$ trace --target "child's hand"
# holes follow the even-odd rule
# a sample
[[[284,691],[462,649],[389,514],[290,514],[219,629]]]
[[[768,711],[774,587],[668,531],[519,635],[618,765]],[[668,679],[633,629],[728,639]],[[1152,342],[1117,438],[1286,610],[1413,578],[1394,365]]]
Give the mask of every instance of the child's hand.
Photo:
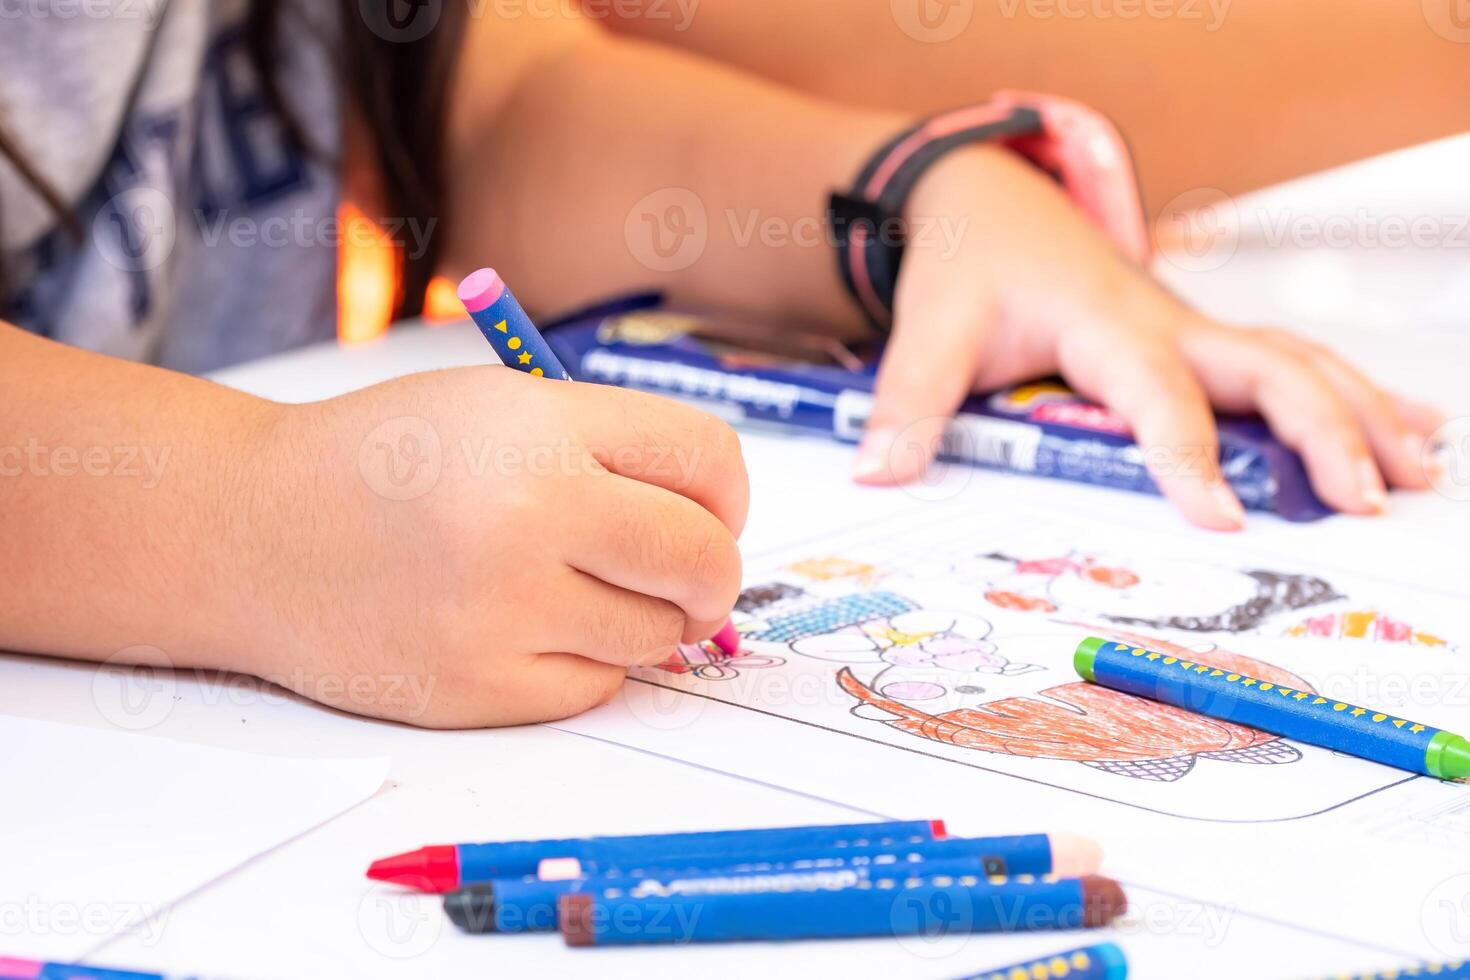
[[[1285,332],[1227,327],[1188,309],[1114,249],[1047,178],[1008,152],[981,147],[946,157],[918,186],[908,208],[911,222],[944,222],[960,233],[958,249],[947,255],[939,234],[908,246],[896,297],[894,333],[881,367],[874,411],[859,453],[856,475],[861,482],[898,483],[914,478],[928,465],[944,421],[972,389],[987,390],[1058,372],[1079,392],[1116,410],[1130,423],[1162,490],[1193,523],[1218,530],[1243,526],[1242,508],[1219,473],[1212,405],[1230,412],[1260,411],[1281,439],[1302,453],[1317,493],[1338,510],[1356,513],[1380,512],[1386,504],[1383,474],[1395,486],[1418,489],[1428,484],[1419,459],[1425,437],[1440,422],[1433,410],[1387,394],[1334,354]]]
[[[628,666],[653,664],[673,654],[676,644],[710,637],[726,619],[738,594],[741,566],[736,540],[747,514],[748,486],[738,441],[729,428],[711,416],[667,400],[607,387],[540,380],[499,368],[471,368],[411,376],[331,400],[287,410],[271,439],[270,463],[251,517],[259,527],[257,618],[238,642],[270,660],[247,668],[345,710],[434,727],[504,725],[565,717],[605,702],[619,689]]]

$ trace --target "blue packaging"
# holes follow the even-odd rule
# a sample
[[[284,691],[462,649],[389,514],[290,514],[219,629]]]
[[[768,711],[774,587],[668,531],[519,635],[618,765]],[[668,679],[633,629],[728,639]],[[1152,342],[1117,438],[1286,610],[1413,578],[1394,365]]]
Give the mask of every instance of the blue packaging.
[[[857,442],[870,412],[879,351],[858,357],[831,339],[666,307],[659,295],[650,292],[576,313],[547,327],[547,341],[576,380],[628,387],[692,402],[735,424],[766,425],[825,434],[845,442]],[[947,461],[1144,493],[1159,494],[1142,453],[1121,419],[1109,409],[1082,400],[1058,380],[1042,380],[967,399],[946,432],[938,455]],[[1224,416],[1218,418],[1221,470],[1246,509],[1272,513],[1290,521],[1314,521],[1334,513],[1314,495],[1299,456],[1277,440],[1258,417]]]

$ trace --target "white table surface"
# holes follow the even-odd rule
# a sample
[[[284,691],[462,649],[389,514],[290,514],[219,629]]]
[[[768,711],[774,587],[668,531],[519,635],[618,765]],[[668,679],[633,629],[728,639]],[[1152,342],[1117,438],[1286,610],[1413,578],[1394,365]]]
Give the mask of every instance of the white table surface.
[[[761,785],[679,762],[677,745],[665,759],[544,727],[438,734],[347,716],[239,677],[223,681],[179,675],[159,678],[156,697],[174,701],[159,724],[144,734],[283,755],[392,757],[390,781],[364,805],[212,884],[171,911],[157,943],[124,936],[94,957],[99,964],[239,977],[701,974],[708,976],[837,972],[858,976],[953,976],[1066,946],[1073,937],[955,938],[931,945],[885,941],[602,951],[566,951],[557,937],[474,938],[457,935],[432,901],[368,884],[361,874],[371,858],[432,842],[729,826],[732,801],[763,814],[763,823],[836,822],[906,814],[901,799],[882,815],[805,795],[800,786]],[[1430,250],[1272,247],[1246,233],[1224,262],[1203,271],[1161,261],[1160,272],[1179,291],[1224,318],[1289,324],[1334,344],[1396,384],[1470,415],[1470,396],[1458,375],[1470,361],[1470,317],[1456,297],[1470,297],[1470,251],[1452,244]],[[1164,977],[1183,954],[1198,964],[1197,977],[1276,976],[1284,963],[1317,965],[1323,973],[1401,964],[1402,956],[1357,937],[1313,933],[1256,917],[1249,910],[1214,907],[1160,893],[1129,893],[1142,912],[1119,932],[1140,977]],[[1464,187],[1470,140],[1454,140],[1302,181],[1235,204],[1252,218],[1350,215],[1365,202],[1386,214],[1470,214],[1470,191]],[[467,325],[398,329],[384,339],[354,348],[318,347],[232,369],[217,376],[225,383],[281,400],[310,400],[413,371],[491,360],[478,334]],[[96,671],[90,665],[0,655],[0,712],[97,727],[109,724],[98,705]],[[1397,499],[1380,533],[1400,535],[1451,564],[1455,556],[1423,533],[1426,515],[1465,529],[1467,508],[1429,497]],[[774,475],[754,472],[756,505],[750,535],[762,535],[761,485]],[[782,507],[819,507],[816,496],[782,500]],[[669,785],[674,766],[679,792],[648,790]],[[1120,507],[1154,506],[1129,497]]]

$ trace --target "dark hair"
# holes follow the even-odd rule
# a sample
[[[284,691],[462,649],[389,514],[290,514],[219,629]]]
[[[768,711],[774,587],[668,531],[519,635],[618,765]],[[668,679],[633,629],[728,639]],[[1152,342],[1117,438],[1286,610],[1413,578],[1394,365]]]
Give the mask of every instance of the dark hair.
[[[396,0],[336,0],[341,41],[335,53],[346,110],[355,113],[368,132],[372,161],[381,179],[384,213],[442,230],[445,198],[444,140],[451,84],[458,56],[465,4],[443,3],[434,28],[419,40],[394,39],[374,24],[388,22],[386,15],[369,24],[373,6],[387,7]],[[296,146],[309,153],[322,152],[306,138],[274,73],[285,0],[253,0],[244,25],[249,56],[262,84],[265,99]],[[421,311],[423,297],[438,260],[443,234],[434,234],[422,254],[402,255],[394,316],[414,315]],[[49,181],[24,159],[16,142],[0,130],[0,153],[56,215],[61,226],[79,238],[81,226]],[[3,255],[0,250],[0,301],[7,295]]]

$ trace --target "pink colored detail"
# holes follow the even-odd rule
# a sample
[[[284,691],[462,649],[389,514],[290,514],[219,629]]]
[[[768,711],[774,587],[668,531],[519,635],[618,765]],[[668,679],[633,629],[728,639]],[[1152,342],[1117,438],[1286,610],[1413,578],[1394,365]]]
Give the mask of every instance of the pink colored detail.
[[[34,980],[40,976],[45,964],[35,961],[0,957],[0,976],[10,980]]]
[[[1012,148],[1046,170],[1059,172],[1070,197],[1131,259],[1145,265],[1153,252],[1128,148],[1113,123],[1105,116],[1073,100],[1029,92],[1000,92],[994,101],[1003,107],[1028,106],[1041,114],[1046,137],[1011,141]]]
[[[1314,617],[1309,617],[1304,623],[1306,635],[1317,637],[1334,637],[1336,632],[1336,617],[1332,613],[1324,616]]]
[[[898,169],[919,149],[929,143],[960,131],[992,123],[1011,114],[1012,107],[986,104],[958,110],[936,117],[901,141],[883,161],[866,186],[864,194],[869,200],[877,200]]]
[[[734,656],[740,652],[740,636],[732,621],[727,620],[724,625],[712,638],[712,642],[728,656]]]
[[[472,273],[461,282],[458,288],[458,296],[468,312],[472,314],[480,312],[497,302],[505,291],[505,284],[497,272],[491,268],[483,268]]]
[[[866,260],[865,250],[868,234],[866,226],[859,224],[853,228],[849,257],[852,277],[861,300],[874,322],[883,323],[889,319],[889,312],[877,294],[870,278]]]
[[[1412,630],[1408,623],[1394,620],[1381,614],[1376,622],[1379,641],[1394,643],[1408,643],[1412,641]]]
[[[882,688],[880,693],[886,697],[904,701],[915,700],[928,700],[940,697],[946,693],[945,688],[937,684],[923,681],[900,681],[886,685]]]
[[[1090,430],[1128,435],[1131,430],[1121,417],[1105,407],[1080,403],[1052,403],[1039,405],[1032,411],[1031,416],[1036,421],[1065,425]]]
[[[1037,574],[1051,576],[1072,572],[1080,572],[1084,566],[1069,558],[1062,557],[1050,559],[1032,560],[1024,560],[1017,562],[1015,571],[1019,574]]]

